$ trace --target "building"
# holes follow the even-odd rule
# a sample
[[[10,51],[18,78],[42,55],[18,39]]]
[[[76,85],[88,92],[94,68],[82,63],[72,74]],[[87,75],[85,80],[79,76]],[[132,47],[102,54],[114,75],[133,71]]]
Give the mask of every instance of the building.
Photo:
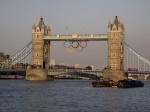
[[[125,37],[124,30],[125,32],[124,24],[122,23],[118,20],[118,16],[115,16],[115,19],[113,23],[112,24],[109,20],[108,27],[108,62],[107,66],[108,65],[103,72],[103,78],[106,79],[114,79],[112,80],[116,81],[120,79],[125,78],[124,67],[124,44],[123,42]]]
[[[119,21],[117,16],[115,16],[115,19],[112,25],[109,20],[108,29],[108,66],[113,70],[123,70],[124,68],[124,46],[122,42],[124,39],[124,24]]]
[[[2,52],[0,52],[0,62],[2,62],[6,61],[9,57],[9,55],[4,55],[4,53]]]
[[[56,60],[55,59],[51,59],[50,62],[50,66],[55,66],[56,64]]]
[[[79,64],[75,64],[74,67],[75,68],[79,68],[80,67]]]
[[[50,35],[51,29],[50,31],[50,26],[46,27],[48,26],[45,26],[43,19],[43,17],[41,17],[38,25],[36,27],[35,24],[33,24],[32,29],[32,63],[33,65],[42,66],[40,67],[48,69],[49,67],[50,51],[50,41],[44,41],[44,36],[46,35]]]

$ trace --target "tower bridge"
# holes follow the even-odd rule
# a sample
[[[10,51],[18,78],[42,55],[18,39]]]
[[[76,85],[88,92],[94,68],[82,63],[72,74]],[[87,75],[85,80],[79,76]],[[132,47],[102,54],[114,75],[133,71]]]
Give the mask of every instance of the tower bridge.
[[[103,78],[107,80],[108,79],[113,78],[113,80],[118,80],[124,78],[126,78],[125,73],[127,68],[138,68],[138,70],[143,71],[150,71],[150,61],[142,56],[138,53],[125,42],[125,31],[124,24],[122,23],[118,20],[118,16],[115,16],[115,20],[111,23],[109,20],[108,25],[108,29],[106,34],[82,34],[73,33],[70,35],[51,35],[51,30],[50,25],[46,26],[44,22],[43,17],[41,17],[38,25],[33,24],[32,29],[32,41],[27,44],[26,46],[13,56],[4,62],[0,62],[0,69],[12,68],[13,67],[19,63],[27,63],[24,61],[28,57],[30,53],[32,54],[31,59],[32,65],[35,65],[31,67],[29,67],[26,71],[26,79],[29,80],[47,80],[48,68],[49,70],[50,50],[51,42],[56,41],[72,41],[72,43],[68,46],[66,46],[67,48],[72,47],[76,49],[80,40],[80,42],[93,41],[107,41],[108,49],[107,62],[107,66],[103,71]],[[74,41],[78,44],[76,45],[72,45]]]
[[[32,29],[32,64],[41,66],[43,68],[48,70],[49,66],[50,52],[50,42],[55,41],[108,41],[108,66],[111,68],[104,71],[102,72],[106,75],[103,76],[103,78],[110,78],[109,76],[113,75],[113,76],[117,77],[113,80],[121,79],[119,78],[125,78],[125,75],[123,70],[124,66],[124,43],[121,42],[124,41],[124,24],[119,21],[117,16],[115,16],[115,19],[113,23],[111,24],[110,20],[108,26],[108,33],[106,34],[90,34],[80,35],[76,33],[74,33],[71,35],[51,35],[51,31],[50,26],[45,26],[44,22],[42,17],[41,17],[38,25],[36,27],[34,23]],[[28,79],[30,79],[28,76],[28,71],[27,74]],[[72,46],[74,48],[76,48],[76,46]],[[71,46],[66,46],[66,47],[70,47]],[[29,73],[31,74],[31,70]],[[33,74],[37,74],[39,73],[35,73]]]

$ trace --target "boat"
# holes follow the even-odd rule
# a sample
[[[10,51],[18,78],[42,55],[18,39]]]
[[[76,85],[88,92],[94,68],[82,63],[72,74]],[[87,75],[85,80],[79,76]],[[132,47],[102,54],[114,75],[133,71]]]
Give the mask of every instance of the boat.
[[[143,87],[144,85],[145,84],[141,81],[137,80],[126,79],[122,79],[124,80],[120,80],[117,82],[112,81],[114,80],[104,81],[103,80],[97,81],[93,81],[92,83],[93,87],[105,87],[120,88],[130,88],[139,87]]]
[[[89,80],[91,78],[87,77],[79,77],[80,79],[85,80]]]
[[[119,80],[117,86],[119,88],[128,88],[139,87],[143,87],[144,85],[144,83],[143,82],[138,80],[125,79],[123,80]]]
[[[93,87],[111,87],[112,86],[110,82],[111,81],[93,81],[92,83]]]

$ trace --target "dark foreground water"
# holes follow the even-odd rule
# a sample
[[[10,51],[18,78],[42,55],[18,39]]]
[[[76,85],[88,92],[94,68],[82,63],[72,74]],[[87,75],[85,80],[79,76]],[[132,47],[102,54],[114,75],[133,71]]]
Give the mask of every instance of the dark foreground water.
[[[56,80],[52,82],[51,81],[41,82],[32,82],[24,80],[0,80],[0,112],[150,112],[150,81],[146,81],[144,87],[140,88],[130,88],[126,89],[110,88],[93,88],[91,84],[93,82],[89,80]]]

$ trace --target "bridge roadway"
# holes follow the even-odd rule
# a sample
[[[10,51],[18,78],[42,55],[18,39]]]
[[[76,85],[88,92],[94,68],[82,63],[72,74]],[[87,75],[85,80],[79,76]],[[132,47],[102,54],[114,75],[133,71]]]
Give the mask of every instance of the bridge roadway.
[[[44,36],[44,40],[57,41],[64,41],[69,40],[67,41],[72,40],[74,40],[78,41],[82,40],[91,41],[98,41],[96,40],[103,41],[107,41],[108,39],[108,38],[107,34],[85,34],[83,35],[79,34],[79,35],[76,33],[71,34],[73,35],[56,35]]]
[[[26,70],[24,69],[19,69],[21,70],[17,69],[18,70],[10,69],[3,69],[5,70],[0,70],[0,79],[21,79],[25,78],[26,72]]]
[[[22,72],[25,72],[27,70],[23,69],[0,69],[0,73],[3,72],[20,72],[18,71]]]
[[[138,74],[136,75],[140,74],[138,75],[143,74],[150,74],[150,71],[125,71],[125,73],[132,74]]]
[[[81,74],[79,73],[86,74],[90,74],[98,76],[102,76],[102,74],[103,76],[102,71],[96,70],[79,70],[65,69],[50,69],[49,68],[48,73],[49,76],[54,75],[70,74],[78,73]],[[14,69],[16,70],[12,69],[3,69],[5,70],[0,70],[0,76],[8,75],[12,75],[25,76],[26,72],[26,70],[24,69],[16,69],[18,70]],[[150,71],[125,71],[125,73],[130,74],[140,75],[141,74],[150,74]]]
[[[77,73],[81,74],[79,73],[86,74],[90,74],[98,76],[102,76],[102,71],[92,70],[78,70],[66,69],[62,70],[64,69],[49,69],[48,74],[49,75],[57,75],[66,74]]]
[[[103,76],[102,71],[94,70],[64,70],[66,69],[62,70],[58,69],[59,70],[52,70],[52,69],[48,71],[48,75],[59,75],[64,74],[77,72],[80,73],[91,74],[99,76],[102,76],[102,74]],[[140,75],[141,74],[150,74],[150,71],[125,71],[125,73],[130,74]]]

